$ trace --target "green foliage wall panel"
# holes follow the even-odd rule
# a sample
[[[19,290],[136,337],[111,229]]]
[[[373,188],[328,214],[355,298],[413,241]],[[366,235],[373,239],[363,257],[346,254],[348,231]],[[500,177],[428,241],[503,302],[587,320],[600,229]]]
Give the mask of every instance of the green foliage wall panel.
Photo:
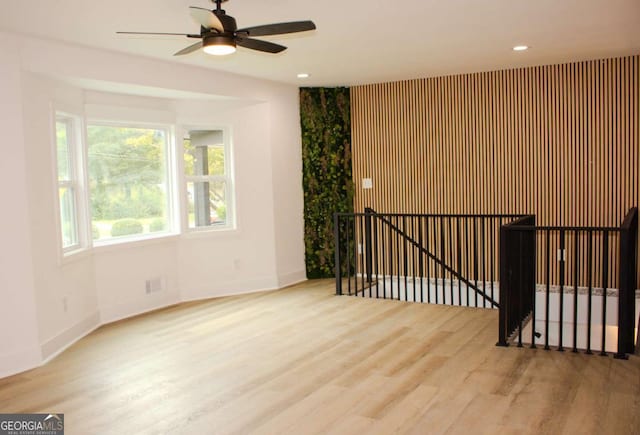
[[[302,138],[303,178],[305,229],[305,251],[306,269],[308,278],[333,277],[334,271],[333,212],[353,212],[353,190],[351,156],[351,137],[350,96],[348,88],[300,88],[300,103]]]

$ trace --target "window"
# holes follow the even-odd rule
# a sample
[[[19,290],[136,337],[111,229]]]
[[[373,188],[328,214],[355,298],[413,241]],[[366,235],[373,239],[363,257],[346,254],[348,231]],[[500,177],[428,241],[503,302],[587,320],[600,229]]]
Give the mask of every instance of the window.
[[[168,127],[154,127],[106,124],[91,122],[87,128],[88,156],[88,169],[93,239],[99,241],[107,241],[125,237],[147,237],[156,233],[168,232],[171,228],[169,164],[168,151],[170,132]]]
[[[96,246],[174,234],[182,215],[185,229],[196,230],[230,229],[235,227],[232,163],[228,131],[224,129],[188,129],[183,143],[185,183],[181,185],[185,195],[181,211],[178,204],[175,143],[172,125],[147,123],[143,121],[120,122],[96,120],[83,123],[79,117],[56,113],[56,123],[57,185],[59,198],[61,238],[64,252],[77,250],[90,244],[91,238]]]
[[[184,153],[188,214],[188,227],[192,229],[213,228],[233,228],[233,204],[230,153],[222,130],[191,130],[183,141]]]
[[[70,252],[78,249],[82,246],[81,239],[79,205],[79,195],[81,188],[79,173],[80,162],[79,119],[71,116],[57,113],[55,126],[56,140],[56,155],[57,179],[60,220],[60,230],[63,252]]]

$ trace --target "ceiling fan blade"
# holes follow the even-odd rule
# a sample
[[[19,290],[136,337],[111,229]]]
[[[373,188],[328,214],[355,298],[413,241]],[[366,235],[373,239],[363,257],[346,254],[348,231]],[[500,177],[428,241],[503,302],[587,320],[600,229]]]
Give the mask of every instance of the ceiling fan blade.
[[[202,42],[200,41],[187,47],[175,53],[174,52],[174,56],[178,56],[188,54],[193,52],[196,51],[202,47]]]
[[[236,38],[237,45],[247,48],[264,52],[273,53],[278,53],[284,51],[287,47],[277,44],[270,42],[249,38]]]
[[[225,31],[222,23],[219,18],[215,15],[210,10],[203,8],[191,6],[190,8],[190,12],[193,19],[204,28],[209,30],[213,29],[221,33]]]
[[[313,30],[317,28],[312,21],[306,20],[308,21],[302,21],[278,23],[256,26],[240,29],[236,32],[241,33],[246,32],[250,37],[261,36],[265,36],[299,32]]]
[[[118,34],[139,35],[167,35],[184,36],[192,38],[199,38],[202,36],[200,35],[191,34],[183,33],[178,33],[156,32],[135,32],[119,31],[115,33]]]

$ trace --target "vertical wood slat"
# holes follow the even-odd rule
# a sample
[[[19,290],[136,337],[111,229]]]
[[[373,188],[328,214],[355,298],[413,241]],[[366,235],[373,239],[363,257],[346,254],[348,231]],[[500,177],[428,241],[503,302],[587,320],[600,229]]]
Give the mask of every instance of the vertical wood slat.
[[[618,226],[629,208],[640,204],[640,55],[630,57],[545,66],[351,87],[353,168],[355,211],[362,212],[367,205],[380,212],[413,213],[535,213],[539,225],[585,225]],[[373,178],[373,189],[362,190],[361,178]],[[611,246],[613,268],[618,264],[616,244]],[[602,238],[595,238],[594,253],[601,253]],[[580,240],[581,251],[587,244]]]

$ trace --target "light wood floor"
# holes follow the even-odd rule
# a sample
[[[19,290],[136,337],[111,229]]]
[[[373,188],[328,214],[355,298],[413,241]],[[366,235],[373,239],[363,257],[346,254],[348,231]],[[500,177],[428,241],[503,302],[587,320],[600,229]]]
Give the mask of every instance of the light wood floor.
[[[42,368],[0,380],[0,412],[65,412],[66,434],[122,434],[157,433],[211,434],[242,433],[271,434],[366,434],[377,433],[454,434],[640,434],[640,358],[633,356],[629,361],[564,352],[495,347],[498,311],[333,296],[333,281],[307,282],[281,291],[184,304],[100,328]]]

